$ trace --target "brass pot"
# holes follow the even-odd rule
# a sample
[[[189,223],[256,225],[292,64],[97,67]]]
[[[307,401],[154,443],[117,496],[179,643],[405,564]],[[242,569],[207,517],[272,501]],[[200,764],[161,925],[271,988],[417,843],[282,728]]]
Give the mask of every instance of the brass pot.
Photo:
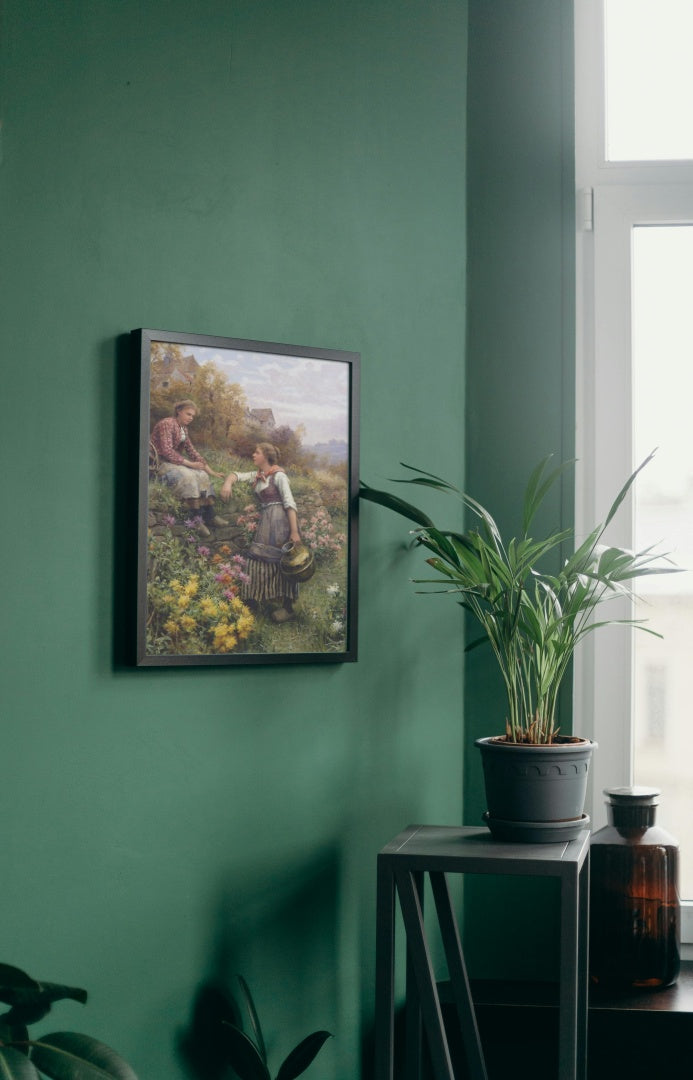
[[[293,581],[302,583],[308,581],[313,575],[315,571],[315,566],[313,554],[305,544],[288,541],[282,548],[282,555],[280,561],[280,569],[283,575]]]

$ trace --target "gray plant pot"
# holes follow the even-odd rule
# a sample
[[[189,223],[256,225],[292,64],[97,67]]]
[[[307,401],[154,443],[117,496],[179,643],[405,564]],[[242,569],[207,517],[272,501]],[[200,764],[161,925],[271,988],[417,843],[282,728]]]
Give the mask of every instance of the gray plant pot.
[[[536,843],[557,842],[574,838],[590,822],[584,811],[589,764],[597,742],[586,739],[560,737],[557,742],[547,745],[508,744],[500,736],[477,739],[475,744],[481,751],[487,803],[487,811],[484,818],[493,836],[499,840]]]

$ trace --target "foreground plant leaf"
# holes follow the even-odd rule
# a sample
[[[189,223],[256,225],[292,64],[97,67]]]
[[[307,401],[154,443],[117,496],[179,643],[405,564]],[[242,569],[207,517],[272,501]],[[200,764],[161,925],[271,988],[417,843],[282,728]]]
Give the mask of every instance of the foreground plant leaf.
[[[26,1026],[19,1024],[7,1024],[7,1017],[10,1014],[6,1014],[0,1018],[0,1046],[8,1047],[13,1046],[18,1049],[26,1055],[28,1055],[29,1049],[29,1034]]]
[[[35,980],[22,970],[7,964],[0,964],[0,1001],[10,1004],[11,1008],[3,1017],[4,1022],[13,1025],[34,1023],[46,1016],[55,1001],[66,999],[76,1000],[85,1004],[87,1000],[87,992],[83,989]]]
[[[239,973],[236,977],[243,996],[250,1023],[255,1044],[265,1065],[267,1061],[267,1053],[259,1018],[249,986],[242,976]]]
[[[11,1047],[0,1046],[0,1080],[40,1080],[38,1072],[27,1056],[20,1051]]]
[[[271,1080],[269,1071],[258,1049],[252,1041],[242,1030],[224,1021],[223,1026],[225,1033],[226,1059],[241,1080]]]
[[[378,503],[396,512],[422,526],[433,526],[432,520],[423,512],[405,501],[391,494],[373,489],[362,482],[360,490],[360,497],[364,499]]]
[[[327,1039],[331,1037],[331,1033],[326,1031],[317,1031],[308,1036],[292,1050],[280,1067],[276,1080],[293,1080],[306,1070],[318,1053]]]
[[[41,1072],[55,1080],[132,1080],[137,1080],[136,1074],[125,1060],[108,1046],[86,1035],[70,1032],[57,1032],[45,1036],[33,1042],[30,1054],[31,1060]]]

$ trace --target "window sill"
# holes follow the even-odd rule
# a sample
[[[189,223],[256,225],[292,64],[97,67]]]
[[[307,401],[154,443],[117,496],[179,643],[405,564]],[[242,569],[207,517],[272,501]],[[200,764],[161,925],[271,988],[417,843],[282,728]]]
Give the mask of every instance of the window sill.
[[[683,960],[681,966],[681,972],[675,985],[660,990],[617,992],[591,988],[589,1004],[590,1015],[596,1012],[654,1012],[685,1013],[693,1015],[693,960]],[[472,989],[475,1002],[479,1007],[500,1007],[536,1009],[557,1007],[557,983],[535,983],[520,981],[472,980]]]

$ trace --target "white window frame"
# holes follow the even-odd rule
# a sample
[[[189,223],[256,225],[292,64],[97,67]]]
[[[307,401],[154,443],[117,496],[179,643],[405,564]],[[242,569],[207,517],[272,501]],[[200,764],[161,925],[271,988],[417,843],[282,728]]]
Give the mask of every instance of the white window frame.
[[[611,162],[605,161],[603,23],[603,0],[575,0],[576,148],[577,235],[576,250],[576,452],[577,456],[575,522],[578,541],[606,514],[614,496],[632,470],[632,398],[630,322],[630,278],[632,225],[693,223],[693,162]],[[574,729],[595,738],[599,745],[593,759],[591,785],[587,807],[594,829],[606,821],[602,792],[605,787],[632,783],[633,747],[632,714],[632,632],[617,627],[599,630],[576,656],[574,687]],[[632,503],[626,502],[613,523],[610,540],[630,547],[633,539]],[[693,943],[693,898],[682,906],[682,941]],[[693,944],[685,954],[693,956]]]

